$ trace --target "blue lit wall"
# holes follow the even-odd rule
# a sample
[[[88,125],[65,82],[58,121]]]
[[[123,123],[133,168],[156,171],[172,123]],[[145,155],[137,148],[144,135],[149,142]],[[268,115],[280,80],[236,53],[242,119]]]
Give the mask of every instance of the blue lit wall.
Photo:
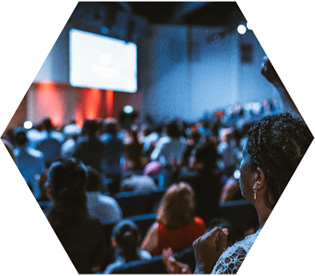
[[[275,90],[260,74],[260,67],[264,52],[252,32],[248,32],[242,36],[235,31],[216,28],[190,28],[179,26],[153,26],[149,34],[138,45],[138,53],[139,91],[142,95],[142,107],[140,111],[141,115],[150,114],[162,120],[171,119],[177,117],[187,120],[195,120],[203,117],[204,113],[239,103],[242,104],[253,101],[260,101],[277,97]],[[35,80],[37,82],[48,80],[59,83],[69,83],[68,32],[71,26],[66,26],[43,65]],[[241,63],[241,44],[250,44],[252,48],[252,61],[248,63]]]
[[[274,89],[260,74],[260,68],[262,59],[265,54],[252,32],[248,32],[242,36],[237,33],[218,28],[194,28],[155,26],[143,47],[141,65],[143,70],[140,81],[140,88],[142,92],[142,113],[149,113],[162,120],[171,119],[177,117],[189,120],[194,120],[203,117],[204,113],[239,103],[242,104],[253,101],[261,101],[265,99],[272,99],[277,96]],[[251,44],[251,62],[242,64],[240,44]]]

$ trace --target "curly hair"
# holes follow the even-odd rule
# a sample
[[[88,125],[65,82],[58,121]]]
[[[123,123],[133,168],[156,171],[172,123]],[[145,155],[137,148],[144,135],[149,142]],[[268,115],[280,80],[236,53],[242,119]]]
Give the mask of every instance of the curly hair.
[[[180,183],[171,185],[163,196],[160,207],[159,206],[157,217],[157,221],[163,225],[168,228],[177,228],[182,226],[187,225],[193,220],[195,213],[195,209],[194,192],[190,185],[186,183],[182,182]]]
[[[253,123],[249,130],[247,144],[244,150],[244,154],[249,154],[251,158],[251,165],[256,168],[259,166],[264,173],[266,181],[266,193],[270,193],[274,202],[274,205],[268,200],[268,196],[266,196],[267,203],[272,209],[277,202],[301,160],[313,139],[313,136],[303,120],[295,117],[288,113],[283,113],[278,115],[268,116],[259,121]]]

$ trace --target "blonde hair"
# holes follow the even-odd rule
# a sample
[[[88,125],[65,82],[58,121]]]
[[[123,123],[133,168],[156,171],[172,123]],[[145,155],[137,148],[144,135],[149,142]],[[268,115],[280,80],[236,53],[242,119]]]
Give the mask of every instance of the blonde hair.
[[[194,192],[190,185],[186,183],[182,182],[180,183],[171,185],[166,192],[163,197],[157,214],[157,221],[163,225],[168,228],[177,228],[181,226],[187,225],[193,220],[195,213],[195,209]]]

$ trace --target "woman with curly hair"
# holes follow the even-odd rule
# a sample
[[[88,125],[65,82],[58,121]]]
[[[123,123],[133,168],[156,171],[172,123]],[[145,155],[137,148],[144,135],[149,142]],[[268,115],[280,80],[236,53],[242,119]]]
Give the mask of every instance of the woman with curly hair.
[[[249,130],[247,143],[243,150],[243,159],[240,166],[240,187],[242,194],[256,209],[258,216],[260,228],[257,232],[236,243],[225,250],[227,246],[227,231],[218,227],[215,228],[208,233],[197,239],[194,243],[194,247],[196,262],[196,268],[195,272],[200,273],[225,274],[233,274],[237,272],[264,224],[268,218],[297,167],[313,139],[313,137],[303,120],[292,116],[288,113],[283,113],[278,115],[268,116],[254,123]],[[179,263],[173,262],[171,266],[179,268],[185,265]]]
[[[104,261],[106,253],[106,249],[105,238],[102,227],[99,220],[89,218],[86,202],[86,193],[85,189],[87,174],[85,166],[81,162],[77,162],[74,158],[62,161],[59,161],[52,164],[48,172],[48,181],[47,194],[53,204],[52,208],[48,214],[48,219],[52,227],[77,270],[81,274],[87,274],[99,271]]]
[[[157,255],[161,254],[163,249],[171,247],[174,252],[179,252],[184,249],[192,246],[193,241],[200,236],[204,234],[206,229],[204,221],[200,218],[195,216],[195,206],[193,189],[187,183],[180,183],[178,184],[174,184],[169,187],[162,199],[157,215],[157,220],[149,229],[142,243],[141,248],[148,251],[153,255]]]

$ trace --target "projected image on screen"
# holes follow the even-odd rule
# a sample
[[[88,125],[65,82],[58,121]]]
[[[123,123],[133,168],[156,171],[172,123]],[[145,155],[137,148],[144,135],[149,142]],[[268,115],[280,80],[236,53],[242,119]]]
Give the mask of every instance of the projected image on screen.
[[[70,85],[77,87],[85,87],[133,93],[137,91],[137,48],[136,44],[95,34],[75,29],[70,29],[70,50]]]

